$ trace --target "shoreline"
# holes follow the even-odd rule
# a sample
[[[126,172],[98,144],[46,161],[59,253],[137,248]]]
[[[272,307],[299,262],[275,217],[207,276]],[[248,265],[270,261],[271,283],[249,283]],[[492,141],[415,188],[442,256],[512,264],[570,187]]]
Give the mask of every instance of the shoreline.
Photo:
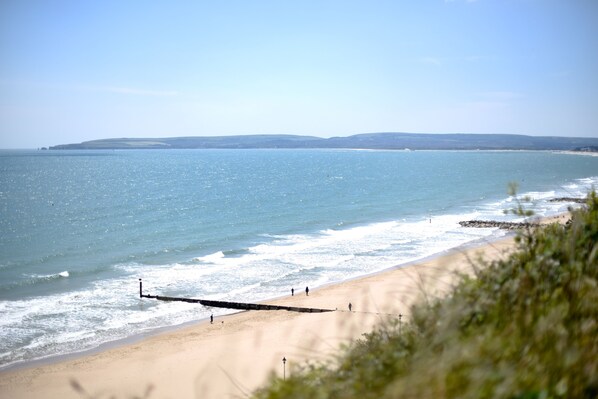
[[[70,385],[72,378],[93,395],[102,392],[119,397],[141,394],[150,383],[156,391],[156,397],[228,397],[252,391],[263,384],[272,370],[282,375],[280,359],[288,358],[287,372],[307,361],[330,359],[330,355],[342,344],[358,338],[374,326],[400,314],[408,318],[409,307],[424,291],[428,295],[443,295],[454,281],[455,271],[470,272],[469,262],[480,252],[491,258],[504,255],[504,251],[513,246],[513,236],[508,236],[467,248],[459,247],[426,259],[345,281],[315,288],[306,296],[303,292],[266,301],[274,304],[300,306],[338,308],[336,312],[317,314],[276,311],[242,311],[215,318],[214,324],[201,320],[164,331],[106,347],[93,353],[77,354],[66,360],[16,369],[0,371],[0,395],[15,398],[37,397],[60,398],[81,397]],[[350,301],[353,305],[353,311],[349,313],[347,306]]]
[[[182,330],[209,321],[209,317],[173,325],[151,328],[145,331],[111,341],[102,343],[96,347],[79,351],[49,356],[37,359],[21,361],[14,364],[0,367],[0,376],[4,373],[16,372],[33,368],[48,366],[58,363],[73,361],[83,357],[92,356],[103,352],[135,344],[154,337]],[[452,248],[446,249],[436,253],[361,275],[350,277],[344,280],[326,283],[310,289],[310,293],[331,287],[378,275],[434,260],[447,255],[452,252],[478,248],[500,241],[514,235],[514,232],[505,232],[501,235],[481,237]],[[255,302],[262,304],[280,304],[276,301],[284,300],[289,295],[280,295]],[[247,311],[232,311],[219,316],[220,318],[235,315]],[[304,292],[301,288],[296,291],[298,297]],[[548,219],[557,218],[555,216]]]
[[[282,311],[243,311],[216,317],[213,325],[207,320],[199,320],[186,325],[168,327],[163,332],[128,338],[118,344],[110,343],[90,353],[74,354],[69,359],[16,369],[0,371],[0,397],[23,398],[37,397],[56,398],[81,398],[81,394],[72,389],[73,380],[92,396],[127,397],[140,394],[150,387],[154,391],[151,397],[197,398],[201,397],[220,398],[243,396],[264,384],[270,374],[274,372],[280,377],[283,373],[281,360],[284,356],[288,361],[285,370],[288,376],[295,368],[310,362],[331,360],[340,346],[359,338],[374,327],[401,314],[408,322],[410,306],[421,298],[442,296],[454,285],[457,273],[472,273],[472,261],[482,256],[488,261],[505,256],[515,248],[514,234],[493,239],[479,240],[476,246],[470,243],[406,265],[400,265],[364,276],[315,288],[306,296],[300,289],[295,296],[285,296],[264,301],[273,304],[338,309],[334,312],[313,314]],[[564,221],[568,217],[560,215],[547,221]],[[353,304],[353,311],[348,311],[348,303]]]

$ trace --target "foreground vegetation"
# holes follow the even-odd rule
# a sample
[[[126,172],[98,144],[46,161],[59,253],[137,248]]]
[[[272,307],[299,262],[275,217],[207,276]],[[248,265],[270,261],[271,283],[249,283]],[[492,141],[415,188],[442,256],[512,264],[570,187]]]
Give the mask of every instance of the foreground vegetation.
[[[565,226],[554,224],[540,229],[523,231],[517,236],[518,250],[506,259],[486,264],[477,263],[474,277],[462,276],[460,282],[448,297],[429,303],[416,305],[412,310],[410,323],[397,321],[380,327],[341,352],[338,357],[324,364],[307,366],[288,375],[285,381],[273,376],[268,386],[255,393],[256,399],[303,398],[499,398],[519,399],[562,398],[598,398],[598,198],[591,192],[585,208],[572,212],[572,222]]]

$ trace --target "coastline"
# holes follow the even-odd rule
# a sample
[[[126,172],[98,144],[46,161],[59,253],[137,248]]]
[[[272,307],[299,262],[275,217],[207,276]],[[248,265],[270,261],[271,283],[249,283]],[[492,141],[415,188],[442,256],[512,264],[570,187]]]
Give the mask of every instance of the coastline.
[[[354,279],[310,290],[309,296],[299,289],[295,295],[268,300],[272,304],[339,309],[335,312],[316,314],[279,311],[244,311],[216,318],[213,325],[206,320],[120,345],[58,362],[0,372],[0,396],[15,398],[45,397],[50,398],[80,398],[81,394],[72,389],[70,381],[75,380],[91,395],[102,395],[124,397],[143,394],[148,387],[153,387],[152,397],[198,398],[203,397],[217,398],[243,395],[261,386],[273,370],[282,375],[282,357],[287,358],[286,373],[292,373],[293,368],[308,361],[326,360],[342,344],[358,338],[377,324],[401,314],[407,319],[410,305],[424,295],[443,295],[451,286],[457,273],[471,273],[471,260],[483,254],[486,259],[493,259],[503,255],[514,245],[512,236],[479,246],[465,248],[461,247],[435,257]],[[347,306],[351,301],[354,311],[349,312]]]
[[[99,353],[131,345],[157,336],[182,330],[199,324],[208,322],[210,318],[206,317],[179,324],[154,328],[149,328],[145,331],[111,341],[102,343],[96,347],[75,352],[71,352],[20,362],[0,368],[0,375],[35,368],[76,360],[81,358],[95,355]],[[455,247],[443,250],[421,258],[394,265],[380,270],[373,271],[357,276],[353,276],[341,281],[329,282],[317,287],[310,288],[310,293],[327,288],[336,286],[399,269],[413,266],[440,258],[455,251],[474,249],[513,237],[515,232],[510,231],[503,234],[478,238]],[[279,295],[258,301],[254,303],[291,306],[304,306],[291,302],[281,302],[289,295]],[[228,312],[217,316],[219,318],[233,316],[247,311],[229,309]],[[303,289],[297,287],[296,292],[302,295]],[[550,221],[558,216],[554,216],[546,219]],[[161,294],[158,292],[151,292],[151,294]],[[305,304],[306,307],[313,307],[309,304]],[[142,299],[151,301],[153,299]]]
[[[107,396],[126,397],[143,394],[148,388],[153,390],[151,397],[197,398],[202,397],[218,398],[243,396],[261,386],[272,372],[282,377],[283,372],[282,357],[289,359],[284,370],[288,375],[297,367],[311,361],[326,361],[342,345],[359,338],[375,326],[401,314],[408,321],[410,307],[415,301],[426,297],[443,295],[453,286],[457,273],[472,273],[472,262],[479,257],[490,260],[505,256],[514,248],[513,234],[483,243],[472,243],[414,262],[339,283],[327,285],[311,290],[309,297],[301,290],[296,290],[296,295],[276,298],[266,301],[272,304],[339,309],[335,312],[314,314],[279,311],[243,311],[216,318],[214,324],[204,320],[156,334],[131,338],[131,341],[108,345],[105,349],[72,356],[66,360],[0,372],[0,397],[23,398],[36,397],[59,398],[81,398],[81,392],[75,392],[70,381],[76,381],[91,396]],[[544,221],[566,221],[565,214]],[[348,311],[348,302],[353,304],[353,312]]]

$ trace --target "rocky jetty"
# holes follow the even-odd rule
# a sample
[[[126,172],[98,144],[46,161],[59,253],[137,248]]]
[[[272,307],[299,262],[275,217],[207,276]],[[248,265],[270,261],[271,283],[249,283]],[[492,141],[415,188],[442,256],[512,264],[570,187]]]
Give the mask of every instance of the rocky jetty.
[[[538,226],[538,223],[520,222],[522,223],[514,222],[488,221],[480,220],[470,220],[468,221],[462,221],[458,223],[463,227],[484,228],[498,228],[508,230],[514,230],[526,228],[533,228]]]
[[[549,202],[569,202],[585,204],[587,200],[584,198],[564,197],[557,197],[559,198],[554,198],[549,200]]]

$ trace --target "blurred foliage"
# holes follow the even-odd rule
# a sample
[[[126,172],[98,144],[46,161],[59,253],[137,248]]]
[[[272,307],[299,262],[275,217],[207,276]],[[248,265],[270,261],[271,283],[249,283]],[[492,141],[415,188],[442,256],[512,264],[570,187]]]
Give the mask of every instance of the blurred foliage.
[[[377,328],[327,362],[294,370],[284,381],[272,374],[269,385],[253,393],[256,399],[323,398],[499,398],[516,399],[565,398],[598,398],[598,199],[593,191],[588,195],[587,206],[572,212],[572,221],[566,225],[554,224],[518,233],[516,251],[504,259],[486,263],[476,262],[474,276],[461,276],[459,283],[450,295],[431,303],[418,304],[411,309],[411,322],[399,324],[398,320]]]

